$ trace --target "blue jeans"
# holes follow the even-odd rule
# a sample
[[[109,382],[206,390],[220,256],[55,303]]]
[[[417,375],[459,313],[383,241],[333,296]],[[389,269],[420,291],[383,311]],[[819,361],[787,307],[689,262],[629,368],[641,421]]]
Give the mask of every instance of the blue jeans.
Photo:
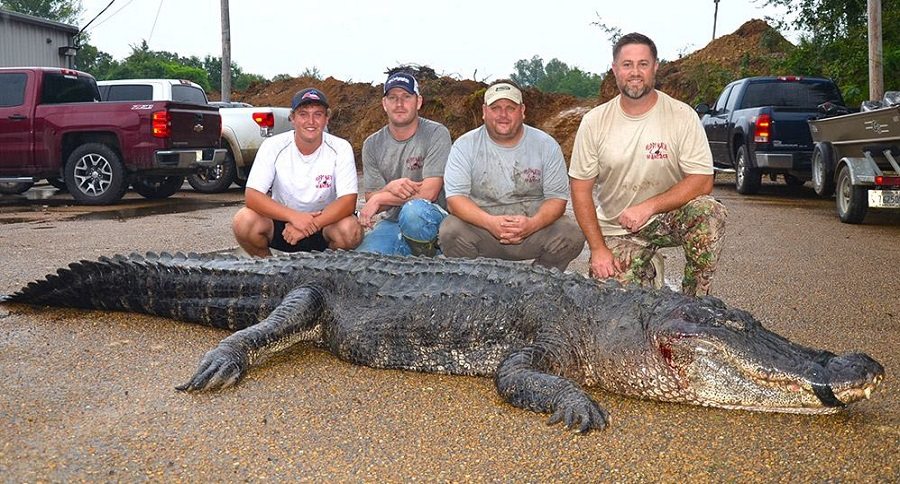
[[[393,255],[427,255],[431,256],[441,253],[437,247],[438,231],[441,223],[448,213],[439,206],[423,199],[414,199],[404,204],[401,209],[397,221],[382,220],[366,235],[362,243],[356,250],[360,251]]]

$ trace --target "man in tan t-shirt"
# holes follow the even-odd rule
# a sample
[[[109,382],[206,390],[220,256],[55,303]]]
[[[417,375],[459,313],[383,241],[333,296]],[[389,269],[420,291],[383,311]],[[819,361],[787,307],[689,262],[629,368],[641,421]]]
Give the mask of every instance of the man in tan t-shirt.
[[[650,262],[659,247],[683,246],[687,262],[682,285],[683,294],[707,295],[720,251],[726,215],[725,207],[710,196],[713,185],[712,158],[707,139],[696,114],[689,106],[654,89],[658,61],[656,47],[652,40],[638,32],[621,37],[613,49],[613,69],[620,95],[587,113],[583,118],[576,136],[569,171],[574,213],[590,247],[590,274],[597,278],[616,278],[624,283],[651,284],[656,275],[654,266]],[[595,181],[599,186],[595,201],[593,191]]]

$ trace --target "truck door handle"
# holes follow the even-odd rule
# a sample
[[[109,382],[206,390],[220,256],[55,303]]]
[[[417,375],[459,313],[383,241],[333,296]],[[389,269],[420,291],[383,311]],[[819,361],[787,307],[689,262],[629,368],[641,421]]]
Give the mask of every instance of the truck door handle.
[[[15,114],[8,116],[8,119],[15,121],[19,121],[27,119],[28,118],[24,115],[20,114]]]

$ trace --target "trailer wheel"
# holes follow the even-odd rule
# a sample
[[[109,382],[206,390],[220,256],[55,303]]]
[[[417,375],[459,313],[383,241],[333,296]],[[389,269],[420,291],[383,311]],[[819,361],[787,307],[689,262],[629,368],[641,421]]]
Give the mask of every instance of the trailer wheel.
[[[832,196],[835,191],[835,183],[833,169],[834,157],[832,145],[826,142],[820,142],[815,144],[811,160],[812,183],[815,193],[821,197],[826,198]]]
[[[69,155],[64,170],[64,175],[68,189],[77,202],[90,205],[100,205],[113,203],[121,199],[128,187],[125,169],[118,154],[107,145],[100,143],[87,143],[78,147]]]
[[[760,190],[762,174],[758,168],[753,168],[750,164],[749,156],[745,146],[741,146],[737,151],[735,165],[736,163],[735,183],[737,192],[741,194],[755,194]]]
[[[135,179],[132,183],[132,186],[135,191],[142,196],[149,199],[161,199],[169,197],[178,191],[184,183],[184,176],[143,176]]]
[[[839,218],[842,222],[852,224],[857,224],[861,223],[865,216],[868,208],[867,189],[863,187],[853,186],[849,169],[845,164],[840,170],[838,174],[836,186],[836,207]]]

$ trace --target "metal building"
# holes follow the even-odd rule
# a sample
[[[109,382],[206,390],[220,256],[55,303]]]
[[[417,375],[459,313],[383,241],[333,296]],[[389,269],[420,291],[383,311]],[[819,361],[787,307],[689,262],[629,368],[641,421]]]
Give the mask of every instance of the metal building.
[[[27,66],[60,67],[70,68],[74,66],[74,57],[76,53],[74,37],[79,31],[77,27],[0,8],[0,67]]]

